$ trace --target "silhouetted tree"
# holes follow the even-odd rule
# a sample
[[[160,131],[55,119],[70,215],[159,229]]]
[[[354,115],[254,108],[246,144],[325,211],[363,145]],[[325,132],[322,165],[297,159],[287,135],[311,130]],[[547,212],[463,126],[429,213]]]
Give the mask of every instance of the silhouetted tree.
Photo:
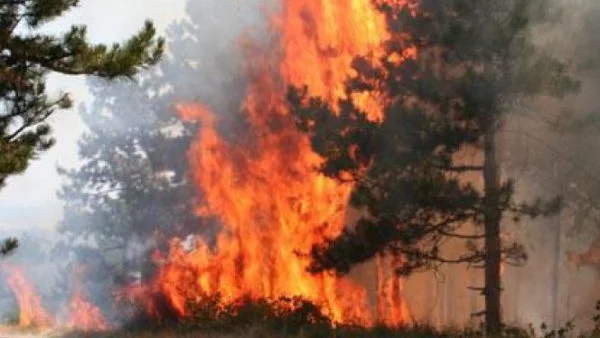
[[[31,160],[54,144],[50,127],[46,122],[47,118],[57,110],[69,108],[72,102],[67,93],[55,98],[49,98],[45,91],[45,81],[47,73],[54,72],[72,75],[88,74],[106,78],[114,78],[122,76],[131,77],[141,69],[154,64],[159,60],[163,50],[163,39],[155,39],[155,29],[148,20],[141,31],[122,44],[115,44],[111,47],[90,44],[87,39],[85,26],[74,26],[61,37],[50,36],[39,31],[40,25],[57,18],[78,4],[78,0],[0,0],[0,101],[2,105],[0,114],[0,187],[4,184],[7,177],[24,171]],[[3,244],[1,252],[5,253],[16,247],[16,242],[12,239]]]
[[[527,257],[518,243],[501,243],[500,225],[505,213],[515,217],[544,215],[557,210],[560,199],[538,200],[530,204],[517,203],[513,198],[514,185],[512,180],[501,181],[497,137],[505,114],[517,111],[539,95],[562,96],[576,91],[580,85],[567,75],[567,69],[560,61],[532,45],[528,34],[531,27],[548,19],[546,1],[510,0],[502,2],[452,0],[443,2],[416,1],[414,6],[379,6],[387,17],[393,36],[385,45],[385,55],[375,61],[367,55],[354,61],[358,75],[347,82],[347,97],[356,92],[377,92],[384,98],[384,120],[380,123],[369,120],[365,112],[350,99],[340,100],[338,112],[321,99],[308,97],[306,90],[291,89],[289,100],[300,127],[311,135],[312,147],[326,159],[321,169],[326,175],[358,183],[351,200],[354,205],[368,210],[369,215],[339,236],[313,248],[311,271],[333,269],[345,273],[352,265],[370,258],[380,252],[389,252],[403,259],[397,273],[407,274],[418,269],[431,268],[444,263],[468,263],[485,267],[485,319],[488,333],[498,333],[501,327],[500,295],[501,287],[500,268],[503,257],[510,263],[520,263]],[[458,257],[445,257],[440,247],[448,239],[465,240],[468,251]],[[408,48],[416,48],[418,57],[397,61]],[[474,224],[475,233],[464,233],[464,224]],[[469,152],[478,153],[473,161],[464,156]],[[483,189],[476,186],[473,176],[483,182]]]

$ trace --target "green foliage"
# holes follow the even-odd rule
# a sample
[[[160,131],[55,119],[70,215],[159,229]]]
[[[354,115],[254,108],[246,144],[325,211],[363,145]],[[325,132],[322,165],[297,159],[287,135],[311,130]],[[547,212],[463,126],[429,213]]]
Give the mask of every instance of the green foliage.
[[[133,338],[152,337],[286,337],[318,338],[323,337],[357,338],[361,337],[384,338],[474,338],[484,336],[482,327],[436,329],[430,326],[416,323],[408,326],[393,328],[378,326],[368,328],[349,325],[339,325],[333,326],[309,303],[300,299],[282,299],[273,301],[245,299],[227,306],[219,305],[217,298],[203,300],[206,302],[193,302],[199,306],[192,316],[178,323],[170,323],[166,326],[132,328],[115,332],[97,333],[69,333],[60,337],[129,337]],[[587,338],[598,337],[597,328],[587,332],[578,331],[570,321],[560,328],[551,329],[542,323],[537,330],[530,324],[527,328],[503,325],[498,335],[487,335],[491,338]]]
[[[567,322],[564,326],[557,329],[549,329],[545,324],[541,324],[540,328],[540,332],[539,336],[546,338],[565,338],[573,336],[573,332],[575,328],[571,322]]]
[[[93,238],[99,247],[99,251],[108,259],[115,270],[105,272],[105,277],[112,276],[114,272],[123,273],[149,266],[150,254],[146,252],[142,266],[128,266],[143,253],[135,253],[135,257],[126,257],[127,247],[134,242],[148,250],[146,241],[158,233],[166,238],[178,235],[185,237],[193,225],[199,225],[194,213],[194,190],[187,177],[187,158],[183,155],[187,150],[195,129],[192,124],[178,125],[177,116],[171,105],[174,99],[171,93],[156,95],[164,78],[155,74],[146,74],[136,83],[122,83],[111,86],[101,82],[92,82],[90,88],[96,98],[91,108],[80,112],[89,130],[79,143],[80,154],[84,162],[80,167],[72,170],[59,169],[59,173],[67,179],[58,196],[65,201],[64,217],[59,226],[59,231],[71,238]],[[69,239],[62,249],[80,251],[87,248],[73,246]],[[168,132],[168,128],[181,128],[175,135]]]
[[[200,299],[189,303],[190,316],[183,320],[183,325],[193,329],[197,329],[226,332],[234,328],[239,329],[250,328],[258,323],[263,327],[274,331],[293,335],[303,328],[308,326],[326,329],[331,327],[331,323],[318,307],[306,300],[296,297],[291,298],[283,297],[274,300],[262,299],[253,299],[245,297],[229,303],[223,303],[218,295]]]
[[[102,44],[94,45],[88,42],[86,28],[81,26],[74,26],[61,37],[50,36],[42,33],[37,30],[41,24],[55,19],[79,3],[75,0],[0,0],[0,99],[2,106],[0,113],[0,187],[8,176],[22,172],[27,168],[29,161],[54,144],[50,127],[46,122],[47,118],[58,110],[70,108],[71,100],[67,93],[55,98],[50,98],[45,91],[45,77],[49,71],[73,75],[94,75],[106,78],[114,78],[122,76],[131,77],[141,69],[156,64],[162,54],[164,41],[156,38],[154,26],[149,22],[136,34],[122,44],[115,44],[111,47]],[[24,31],[30,31],[30,34],[20,34]]]
[[[188,159],[185,155],[197,130],[197,124],[180,121],[174,103],[200,100],[215,111],[229,112],[239,108],[237,99],[244,94],[240,74],[228,71],[235,69],[236,59],[226,59],[238,55],[223,39],[233,39],[236,35],[235,26],[243,27],[246,23],[214,20],[215,16],[228,17],[236,5],[219,0],[207,0],[202,2],[189,2],[186,9],[187,19],[174,22],[166,29],[169,53],[153,68],[140,74],[134,82],[108,82],[91,77],[88,83],[93,100],[88,108],[78,111],[88,130],[79,143],[79,153],[83,161],[81,166],[72,170],[59,170],[66,182],[59,193],[66,206],[58,229],[67,239],[60,249],[64,251],[76,251],[74,256],[87,257],[91,250],[96,250],[111,266],[102,274],[108,283],[113,276],[123,277],[128,272],[143,270],[143,279],[152,277],[154,265],[150,259],[152,249],[166,250],[165,243],[173,237],[185,238],[189,234],[205,235],[211,241],[216,226],[212,220],[202,221],[195,214],[198,194],[188,172]],[[133,242],[141,247],[137,252],[127,252]],[[92,238],[97,248],[83,248]],[[216,12],[206,12],[206,6],[213,8]],[[115,278],[119,283],[126,282],[123,278]],[[211,6],[208,1],[219,5]]]
[[[0,255],[6,255],[12,252],[19,246],[17,239],[13,238],[8,238],[3,241],[0,246]]]
[[[25,171],[30,161],[54,144],[50,126],[45,122],[55,111],[70,108],[72,103],[68,94],[63,94],[57,98],[51,98],[45,93],[46,86],[45,77],[49,71],[75,75],[87,74],[108,78],[123,76],[131,77],[141,69],[156,64],[162,55],[164,40],[155,38],[155,30],[151,22],[147,22],[142,30],[123,44],[115,44],[110,48],[104,45],[93,45],[88,42],[85,26],[73,27],[60,38],[41,33],[36,30],[40,25],[59,17],[65,12],[78,4],[78,0],[0,0],[0,101],[2,108],[0,108],[0,188],[4,185],[7,177]],[[16,241],[8,239],[0,250],[0,254],[5,254],[16,247]],[[18,32],[29,29],[32,33],[24,35]]]
[[[393,37],[384,45],[385,54],[375,60],[370,54],[357,58],[353,65],[357,74],[346,82],[346,96],[334,106],[319,98],[310,97],[306,88],[290,88],[288,100],[299,127],[310,135],[313,149],[326,159],[320,171],[331,177],[356,182],[352,204],[369,213],[352,228],[312,248],[310,271],[334,270],[346,274],[352,266],[383,252],[402,257],[396,272],[405,275],[423,269],[433,269],[443,263],[465,263],[485,268],[485,316],[488,333],[497,333],[501,325],[500,294],[500,266],[503,259],[510,264],[522,264],[527,257],[522,245],[501,239],[501,221],[507,214],[518,220],[523,216],[534,217],[552,214],[560,208],[560,199],[519,204],[513,197],[515,188],[512,179],[501,181],[497,134],[502,128],[506,115],[527,107],[539,96],[562,98],[579,90],[580,83],[571,77],[565,64],[536,46],[529,35],[531,28],[548,20],[550,2],[543,0],[473,1],[451,0],[447,1],[416,1],[416,11],[408,5],[381,5]],[[383,123],[372,122],[365,111],[353,101],[354,94],[374,92],[383,98]],[[449,257],[442,247],[448,240],[463,241],[466,249],[464,253]],[[417,51],[417,57],[397,61],[409,48]]]
[[[456,0],[452,1],[419,3],[416,14],[412,15],[407,7],[382,6],[381,10],[387,15],[390,29],[398,35],[386,44],[386,54],[375,62],[368,56],[357,58],[354,63],[358,75],[348,81],[347,93],[377,91],[387,98],[384,123],[370,122],[364,111],[350,99],[342,99],[335,115],[331,106],[319,98],[309,97],[306,89],[291,88],[288,98],[299,127],[310,134],[314,150],[327,159],[321,169],[326,175],[340,179],[351,179],[358,184],[351,202],[357,207],[366,209],[370,216],[359,221],[354,228],[312,250],[312,271],[333,269],[343,273],[356,263],[366,260],[383,251],[401,255],[404,261],[398,272],[407,274],[420,269],[434,268],[442,263],[482,264],[484,249],[476,244],[484,235],[483,225],[491,200],[500,214],[511,213],[515,219],[547,215],[558,210],[560,199],[519,204],[513,200],[514,183],[508,179],[494,191],[484,192],[465,178],[484,174],[484,161],[469,161],[463,153],[484,151],[486,133],[495,133],[502,125],[503,115],[529,103],[537,95],[563,96],[578,91],[579,83],[568,75],[568,69],[558,60],[534,47],[528,36],[530,27],[543,21],[547,2],[516,0],[497,2]],[[441,243],[451,238],[467,241],[470,251],[458,257],[443,257]],[[521,263],[525,256],[518,245],[508,243],[502,254],[512,263]],[[417,46],[418,59],[407,59],[398,65],[390,56]],[[462,233],[459,229],[468,222],[475,225],[475,233]]]
[[[131,77],[141,69],[155,64],[162,55],[164,40],[156,39],[154,26],[148,21],[141,31],[123,44],[115,44],[110,48],[104,45],[93,45],[88,42],[85,26],[74,26],[60,38],[41,33],[37,29],[42,24],[60,17],[64,12],[78,5],[78,0],[0,0],[0,101],[2,105],[0,111],[0,189],[4,184],[7,177],[25,171],[30,161],[54,144],[50,126],[45,122],[55,111],[70,108],[72,103],[68,93],[52,99],[45,92],[46,86],[45,77],[49,71],[73,75],[94,75],[107,78],[115,78],[121,76]],[[0,253],[5,253],[16,247],[16,242],[8,239]],[[32,33],[26,34],[18,33],[28,30]]]

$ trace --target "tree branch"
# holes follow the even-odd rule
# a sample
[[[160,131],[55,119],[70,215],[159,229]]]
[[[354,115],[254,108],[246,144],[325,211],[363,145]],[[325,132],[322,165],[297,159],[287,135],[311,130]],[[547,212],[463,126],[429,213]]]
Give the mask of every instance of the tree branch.
[[[475,235],[467,235],[449,232],[446,232],[442,230],[437,230],[437,232],[444,236],[457,238],[464,239],[481,239],[485,237],[485,234]]]
[[[483,170],[483,166],[469,165],[460,165],[458,166],[433,166],[437,169],[449,171],[454,172],[458,172],[477,171],[481,171]]]

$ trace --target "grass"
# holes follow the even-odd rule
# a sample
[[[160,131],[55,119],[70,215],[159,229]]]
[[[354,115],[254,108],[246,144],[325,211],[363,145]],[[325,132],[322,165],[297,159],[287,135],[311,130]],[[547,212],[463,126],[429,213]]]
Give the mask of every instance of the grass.
[[[481,329],[447,329],[440,331],[426,325],[414,325],[395,329],[382,327],[368,328],[353,326],[334,327],[318,308],[308,302],[298,298],[283,298],[273,301],[246,298],[224,306],[218,299],[206,299],[202,302],[190,303],[188,307],[190,315],[184,320],[173,320],[160,322],[141,315],[119,330],[99,333],[58,332],[45,334],[45,337],[77,338],[81,337],[90,338],[169,338],[173,337],[192,338],[325,338],[471,338],[483,336]],[[530,327],[526,329],[505,326],[500,336],[487,338],[581,338],[600,338],[600,315],[593,318],[597,326],[593,333],[577,334],[574,326],[570,323],[555,331],[549,329],[542,325],[537,331]],[[596,308],[600,314],[600,302]]]
[[[232,330],[229,332],[211,332],[191,330],[168,329],[156,331],[130,331],[98,333],[94,334],[72,333],[61,337],[74,338],[84,337],[89,338],[173,338],[177,337],[186,338],[232,338],[236,337],[245,338],[305,338],[340,337],[357,338],[361,337],[388,338],[400,337],[405,338],[446,337],[444,338],[462,337],[466,338],[471,337],[481,337],[481,334],[466,334],[459,332],[447,332],[443,333],[430,330],[394,330],[376,329],[372,330],[360,329],[338,329],[324,330],[320,328],[307,327],[296,332],[285,332],[277,331],[259,326],[248,327],[248,328]]]
[[[188,327],[175,327],[156,330],[137,330],[110,332],[90,334],[76,333],[54,337],[77,338],[81,337],[92,338],[173,338],[177,337],[186,338],[290,338],[361,338],[365,337],[370,338],[474,338],[483,336],[479,330],[463,329],[451,329],[440,331],[424,326],[397,329],[381,328],[368,329],[347,327],[334,329],[308,325],[293,331],[279,331],[259,324],[246,327],[212,332],[204,330],[192,329]],[[556,331],[542,330],[534,332],[530,329],[507,328],[504,333],[496,338],[529,338],[533,337],[552,338],[572,338],[581,337],[600,338],[600,334],[575,335],[572,330],[564,328]]]

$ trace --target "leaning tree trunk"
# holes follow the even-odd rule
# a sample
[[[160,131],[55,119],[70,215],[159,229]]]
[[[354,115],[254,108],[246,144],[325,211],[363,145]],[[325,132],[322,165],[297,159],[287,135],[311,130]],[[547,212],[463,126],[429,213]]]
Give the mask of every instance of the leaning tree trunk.
[[[500,178],[499,167],[497,160],[496,137],[496,127],[495,123],[491,123],[484,136],[484,192],[485,196],[484,215],[485,241],[485,285],[484,289],[485,303],[485,312],[486,330],[489,335],[498,334],[501,329],[501,306],[500,302],[501,282],[500,270],[501,266],[501,253],[500,226],[501,214],[499,204]]]

